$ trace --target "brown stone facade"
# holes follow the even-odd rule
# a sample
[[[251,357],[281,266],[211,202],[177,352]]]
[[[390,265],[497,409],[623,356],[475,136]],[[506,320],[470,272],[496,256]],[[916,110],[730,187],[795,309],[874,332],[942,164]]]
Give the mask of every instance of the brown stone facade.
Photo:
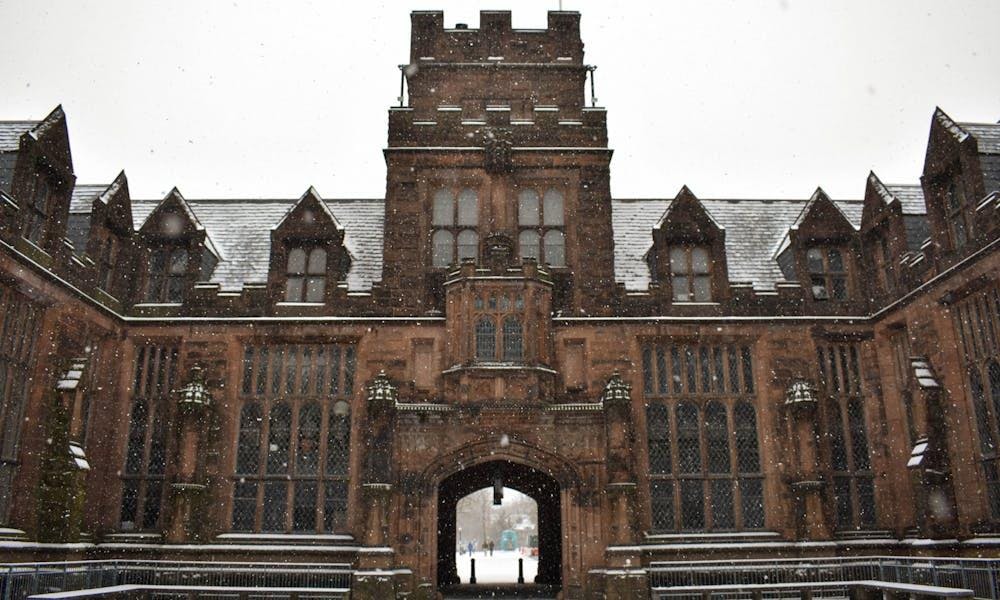
[[[1000,523],[1000,465],[994,450],[1000,435],[1000,268],[997,182],[991,179],[998,125],[963,125],[935,112],[921,186],[886,186],[872,173],[863,203],[834,202],[821,190],[799,204],[769,247],[738,228],[784,217],[750,201],[732,203],[734,222],[685,187],[633,244],[615,222],[605,111],[586,105],[587,75],[577,13],[551,12],[548,30],[512,31],[509,12],[484,12],[480,29],[444,29],[442,13],[414,13],[407,106],[389,109],[386,186],[378,261],[365,253],[350,205],[324,201],[313,188],[290,202],[262,239],[210,220],[212,205],[187,201],[176,188],[135,224],[124,173],[101,193],[76,203],[65,116],[59,109],[17,138],[13,176],[0,193],[0,391],[2,556],[9,561],[119,556],[348,562],[361,572],[391,573],[381,594],[426,593],[454,580],[455,502],[498,479],[533,496],[540,506],[541,582],[559,586],[564,598],[624,597],[645,585],[643,565],[660,560],[914,552],[996,555],[989,537]],[[60,496],[47,483],[54,468],[79,472]],[[52,530],[50,508],[81,505],[66,512],[65,537]],[[646,284],[630,288],[624,264],[648,266]],[[349,283],[370,264],[378,264],[370,289]],[[254,245],[266,248],[262,264],[251,265]],[[38,201],[38,181],[47,181],[49,195]]]

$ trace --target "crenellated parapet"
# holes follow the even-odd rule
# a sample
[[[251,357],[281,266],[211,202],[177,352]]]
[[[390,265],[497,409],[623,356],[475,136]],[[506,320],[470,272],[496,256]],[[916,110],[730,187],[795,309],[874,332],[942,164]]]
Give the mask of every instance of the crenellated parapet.
[[[444,27],[444,13],[440,11],[414,11],[411,15],[411,62],[448,62],[457,63],[496,60],[519,63],[563,63],[580,64],[583,57],[583,45],[580,34],[580,13],[568,11],[548,11],[547,29],[513,29],[511,11],[480,11],[480,28],[473,29],[461,23],[450,29]]]

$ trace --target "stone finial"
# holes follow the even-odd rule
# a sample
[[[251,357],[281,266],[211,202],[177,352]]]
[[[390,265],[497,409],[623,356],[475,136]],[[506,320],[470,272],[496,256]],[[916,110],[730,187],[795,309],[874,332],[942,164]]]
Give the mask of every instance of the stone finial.
[[[786,392],[785,406],[794,407],[812,407],[816,406],[818,402],[818,398],[815,387],[809,382],[804,380],[797,380],[790,385]]]
[[[398,398],[398,390],[391,382],[384,370],[381,370],[367,387],[367,398],[369,406],[390,407],[394,407]]]
[[[625,403],[630,402],[630,396],[631,386],[624,382],[618,370],[615,370],[609,379],[602,393],[601,398],[602,402],[606,405],[620,402]]]
[[[189,383],[180,389],[172,391],[178,396],[178,403],[181,409],[193,410],[208,407],[211,403],[211,395],[205,382],[204,371],[200,366],[196,365],[191,368],[189,375]]]

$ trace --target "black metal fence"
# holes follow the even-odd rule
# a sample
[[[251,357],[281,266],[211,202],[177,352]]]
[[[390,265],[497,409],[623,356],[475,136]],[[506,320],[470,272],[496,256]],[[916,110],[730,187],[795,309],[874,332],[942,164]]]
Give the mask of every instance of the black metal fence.
[[[975,592],[975,597],[1000,600],[1000,559],[979,559],[969,558],[869,556],[865,557],[850,557],[775,559],[667,562],[652,563],[648,569],[651,586],[655,592],[671,587],[690,586],[766,584],[824,582],[843,582],[867,580],[971,589]],[[655,598],[664,594],[654,593]]]
[[[35,594],[89,589],[131,584],[146,586],[180,586],[244,588],[304,588],[349,589],[352,571],[348,564],[162,561],[123,560],[97,560],[93,561],[38,563],[15,563],[0,565],[0,600],[22,600]]]

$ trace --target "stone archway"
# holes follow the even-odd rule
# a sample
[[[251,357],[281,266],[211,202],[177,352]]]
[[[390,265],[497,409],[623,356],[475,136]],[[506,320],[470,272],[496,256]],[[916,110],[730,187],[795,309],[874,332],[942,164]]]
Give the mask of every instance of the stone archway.
[[[538,572],[535,583],[558,587],[562,582],[562,492],[560,484],[553,476],[523,464],[500,458],[479,463],[453,473],[439,482],[437,493],[437,569],[439,586],[459,584],[455,560],[456,538],[455,524],[457,503],[462,498],[475,491],[492,486],[496,477],[502,478],[504,486],[522,492],[536,501],[538,509],[539,554]]]

